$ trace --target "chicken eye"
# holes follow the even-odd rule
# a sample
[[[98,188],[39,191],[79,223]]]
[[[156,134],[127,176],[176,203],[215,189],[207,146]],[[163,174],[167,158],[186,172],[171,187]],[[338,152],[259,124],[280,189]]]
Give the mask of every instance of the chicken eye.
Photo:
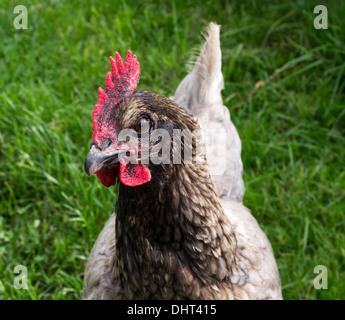
[[[138,120],[135,125],[135,130],[140,133],[142,134],[148,132],[148,131],[150,127],[150,120],[146,118],[142,118]]]

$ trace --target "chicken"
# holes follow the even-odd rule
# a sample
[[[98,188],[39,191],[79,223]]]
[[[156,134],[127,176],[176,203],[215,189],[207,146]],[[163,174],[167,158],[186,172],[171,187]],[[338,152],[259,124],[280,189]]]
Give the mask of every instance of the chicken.
[[[208,29],[205,43],[191,73],[183,80],[172,99],[145,91],[134,91],[139,81],[140,67],[136,57],[128,53],[124,67],[117,52],[116,61],[111,57],[112,73],[107,74],[106,91],[99,89],[99,98],[93,113],[94,131],[90,150],[85,161],[85,171],[89,176],[95,173],[105,186],[114,185],[119,179],[119,188],[115,212],[106,223],[93,248],[86,267],[84,281],[84,299],[282,299],[279,274],[270,243],[249,210],[242,203],[244,189],[242,177],[241,144],[238,134],[230,119],[229,110],[222,104],[221,92],[223,85],[218,25],[211,23]],[[200,133],[199,126],[203,129],[219,129],[224,133],[226,140],[217,141],[216,135],[209,139]],[[182,153],[189,151],[188,140],[192,146],[192,163],[182,157],[179,164],[174,157],[179,141]],[[186,138],[175,141],[174,131],[185,129],[197,134],[190,139]],[[164,128],[160,153],[154,148],[158,139],[152,139],[154,132]],[[218,144],[225,154],[208,153],[211,147]],[[170,147],[168,156],[163,156],[164,146]],[[136,137],[136,143],[128,144],[128,138]],[[154,162],[148,155],[161,159],[159,163]],[[126,129],[130,133],[125,140],[122,134]],[[137,156],[137,161],[127,161],[133,155]],[[202,146],[196,152],[197,142]],[[217,158],[222,157],[221,165]]]

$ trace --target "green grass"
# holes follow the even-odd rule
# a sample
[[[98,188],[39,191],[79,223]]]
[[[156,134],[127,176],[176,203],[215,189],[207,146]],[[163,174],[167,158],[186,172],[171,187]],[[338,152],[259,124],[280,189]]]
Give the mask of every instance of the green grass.
[[[132,1],[87,1],[82,5],[77,1],[23,1],[28,9],[29,19],[28,30],[15,30],[13,26],[15,1],[1,1],[0,6],[0,219],[0,299],[75,299],[81,297],[84,267],[91,248],[105,221],[115,207],[116,188],[105,189],[96,178],[87,178],[83,170],[83,162],[92,133],[91,113],[97,98],[97,87],[104,86],[106,73],[110,70],[109,56],[118,50],[123,56],[128,48],[138,55],[142,71],[139,87],[170,97],[187,72],[187,63],[201,43],[200,33],[210,20],[222,25],[221,39],[225,85],[223,96],[242,139],[243,147],[244,176],[246,191],[244,202],[252,211],[271,241],[279,267],[285,299],[342,299],[345,295],[344,269],[345,263],[345,150],[345,53],[344,30],[345,3],[341,1],[284,1],[208,2],[202,5],[191,1],[145,1],[145,5]],[[318,4],[327,4],[329,17],[329,30],[314,30],[313,25],[313,7]],[[313,288],[314,267],[321,264],[328,268],[328,290],[317,290]],[[18,290],[13,287],[15,265],[25,265],[28,271],[28,290]]]

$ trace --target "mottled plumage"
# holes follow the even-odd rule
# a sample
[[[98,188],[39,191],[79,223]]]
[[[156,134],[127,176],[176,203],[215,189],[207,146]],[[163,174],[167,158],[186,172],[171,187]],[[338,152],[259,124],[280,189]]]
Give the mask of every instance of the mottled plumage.
[[[226,169],[223,175],[210,175],[209,170],[214,159],[208,157],[207,162],[187,164],[183,159],[181,164],[148,164],[152,179],[148,182],[134,187],[120,183],[115,212],[106,223],[93,248],[85,271],[84,286],[84,299],[282,299],[279,275],[270,243],[249,210],[241,204],[244,191],[242,177],[241,144],[236,130],[230,119],[228,110],[223,106],[220,93],[223,83],[219,42],[219,27],[211,23],[205,44],[193,70],[180,85],[173,100],[145,91],[138,91],[120,101],[110,116],[119,130],[132,127],[134,122],[144,114],[150,116],[152,127],[163,128],[172,134],[172,129],[197,129],[217,126],[224,128],[227,138]],[[205,153],[196,154],[193,148],[193,161],[198,157],[205,159]],[[177,147],[171,139],[172,150]]]

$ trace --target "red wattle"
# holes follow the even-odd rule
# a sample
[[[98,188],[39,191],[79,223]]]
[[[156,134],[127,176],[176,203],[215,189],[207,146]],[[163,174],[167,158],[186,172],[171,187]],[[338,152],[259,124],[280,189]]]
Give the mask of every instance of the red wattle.
[[[109,187],[116,184],[117,172],[108,168],[106,168],[99,171],[96,174],[99,179],[104,186]]]

